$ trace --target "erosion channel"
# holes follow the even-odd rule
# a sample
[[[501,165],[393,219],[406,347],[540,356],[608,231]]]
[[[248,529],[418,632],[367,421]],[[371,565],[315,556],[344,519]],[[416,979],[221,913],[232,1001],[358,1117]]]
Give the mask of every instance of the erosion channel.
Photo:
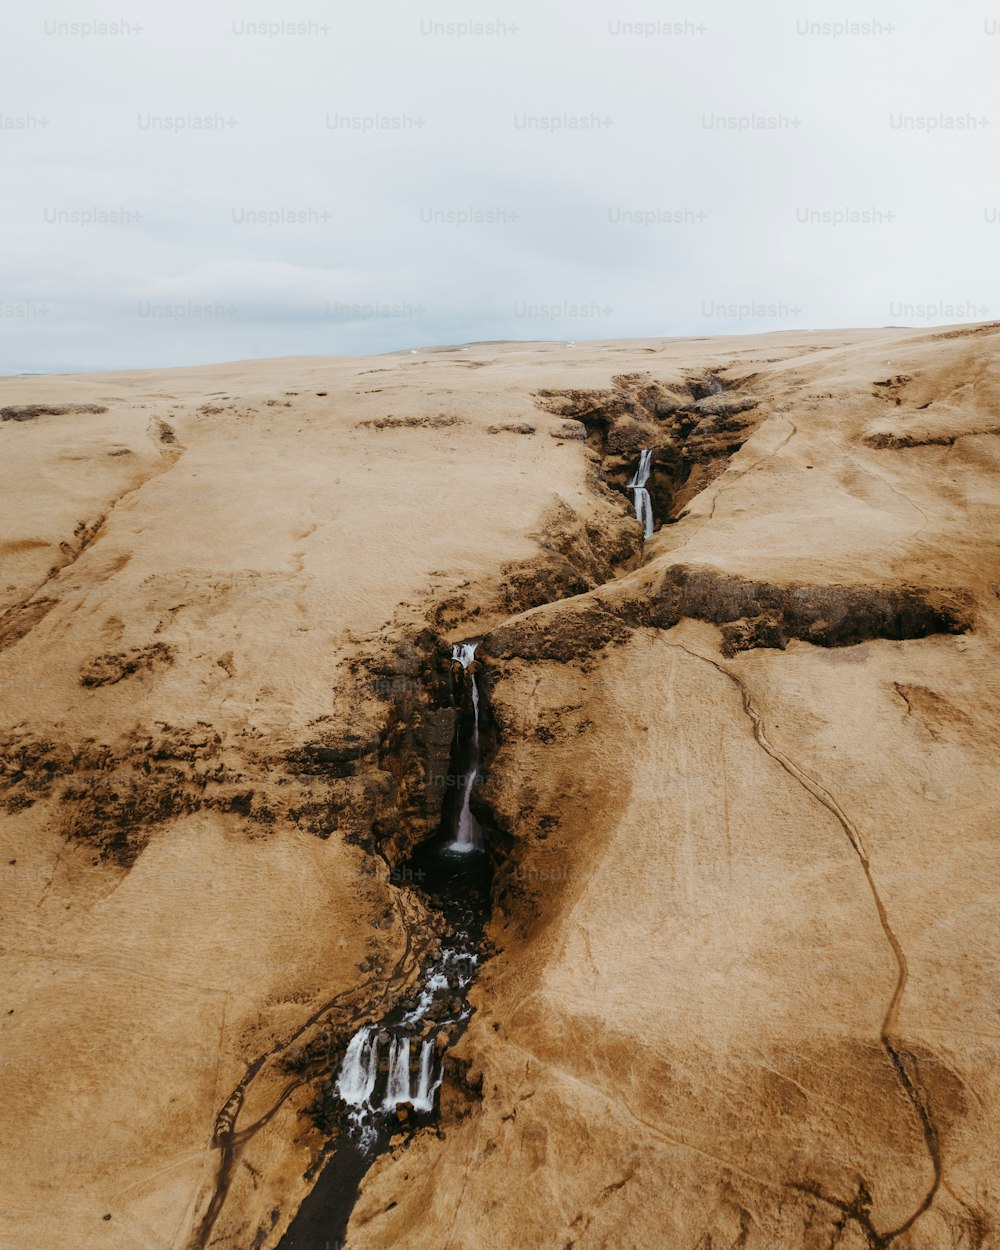
[[[472,792],[480,779],[480,718],[485,712],[479,689],[475,641],[453,647],[452,676],[459,708],[440,828],[434,837],[419,847],[397,876],[425,893],[428,904],[442,914],[448,928],[437,954],[423,971],[417,1002],[398,1005],[380,1020],[363,1025],[351,1038],[337,1076],[326,1083],[318,1116],[336,1141],[317,1180],[280,1243],[280,1250],[327,1250],[341,1245],[362,1178],[380,1153],[388,1149],[395,1133],[432,1123],[436,1114],[436,1095],[442,1081],[445,1049],[459,1037],[472,1013],[467,996],[480,958],[485,926],[489,918],[491,871],[480,825],[471,809]]]

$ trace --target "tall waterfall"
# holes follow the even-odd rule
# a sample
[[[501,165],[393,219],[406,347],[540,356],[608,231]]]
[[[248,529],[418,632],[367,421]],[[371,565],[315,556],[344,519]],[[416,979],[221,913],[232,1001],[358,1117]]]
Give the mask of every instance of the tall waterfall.
[[[411,1101],[409,1060],[410,1056],[410,1040],[408,1036],[401,1039],[393,1038],[391,1042],[386,1094],[383,1103],[385,1110],[392,1110],[399,1105]]]
[[[480,760],[479,731],[479,695],[477,678],[474,671],[471,675],[472,688],[473,722],[470,750],[464,762],[465,772],[463,782],[462,801],[455,840],[450,844],[449,849],[462,854],[483,848],[482,833],[479,825],[471,811],[471,795],[477,780]],[[475,658],[477,642],[454,644],[452,655],[453,660],[460,662],[466,671]]]
[[[338,1091],[345,1102],[352,1106],[360,1106],[368,1103],[374,1090],[378,1072],[377,1052],[378,1048],[378,1037],[373,1035],[373,1027],[369,1025],[364,1027],[355,1034],[348,1046],[338,1079]]]
[[[645,540],[653,535],[653,514],[650,493],[645,487],[652,470],[652,449],[641,449],[639,463],[635,473],[627,488],[634,491],[634,505],[636,518],[643,527]]]
[[[433,1108],[435,1094],[440,1083],[440,1077],[436,1082],[432,1082],[433,1041],[429,1038],[423,1042],[421,1051],[420,1070],[418,1089],[412,1100],[413,1107],[419,1111],[430,1112]]]

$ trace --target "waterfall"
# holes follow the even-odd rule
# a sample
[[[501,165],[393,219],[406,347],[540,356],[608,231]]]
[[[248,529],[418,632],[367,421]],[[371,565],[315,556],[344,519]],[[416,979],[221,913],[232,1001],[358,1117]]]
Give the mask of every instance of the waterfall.
[[[410,1039],[408,1037],[401,1039],[393,1038],[391,1042],[387,1086],[383,1107],[387,1110],[392,1110],[400,1104],[411,1101],[409,1064],[410,1052]]]
[[[375,1160],[414,1131],[432,1122],[447,1074],[446,1048],[474,1014],[468,991],[482,958],[485,926],[490,915],[492,873],[490,859],[482,850],[461,856],[457,851],[476,850],[485,840],[471,816],[470,799],[474,784],[481,779],[479,754],[490,746],[493,729],[486,688],[478,688],[477,641],[456,644],[451,652],[454,701],[462,707],[447,716],[456,722],[449,755],[451,775],[435,833],[421,844],[394,879],[418,883],[429,909],[440,919],[432,928],[441,938],[421,957],[420,972],[401,999],[385,994],[382,1018],[357,1029],[346,1041],[345,1053],[332,1081],[325,1055],[303,1051],[303,1080],[323,1079],[324,1113],[340,1130],[313,1187],[283,1236],[280,1250],[343,1245],[350,1211],[361,1180]],[[454,773],[462,773],[463,783],[456,786]],[[293,1078],[289,1090],[297,1088],[299,1078]]]
[[[429,1112],[433,1110],[434,1098],[441,1081],[440,1076],[436,1082],[432,1082],[431,1076],[434,1048],[433,1041],[429,1038],[423,1042],[421,1051],[419,1085],[417,1093],[411,1102],[416,1111]]]
[[[367,1145],[375,1133],[378,1117],[373,1123],[371,1101],[378,1075],[378,1038],[372,1025],[367,1025],[352,1037],[343,1061],[337,1083],[341,1098],[353,1109],[349,1121],[360,1131],[362,1144]],[[411,1041],[409,1037],[392,1037],[390,1045],[386,1091],[380,1110],[392,1111],[402,1104],[409,1102],[417,1112],[431,1112],[442,1077],[432,1079],[434,1052],[433,1038],[423,1040],[420,1057],[420,1070],[416,1093],[411,1093],[410,1055]],[[447,979],[439,975],[431,979],[436,990],[447,986]]]
[[[413,1038],[394,1031],[419,1027],[433,1005],[464,996],[474,974],[479,956],[466,928],[459,928],[425,973],[425,979],[414,1006],[392,1022],[386,1076],[379,1072],[379,1027],[367,1023],[350,1038],[335,1085],[348,1110],[347,1119],[354,1139],[364,1153],[372,1149],[399,1106],[410,1103],[416,1112],[431,1113],[443,1076],[440,1066],[435,1079],[435,1043],[429,1036],[421,1042],[418,1078],[409,1071]],[[461,800],[454,840],[446,848],[453,852],[468,852],[482,849],[482,833],[470,809],[471,793],[479,778],[480,748],[479,712],[480,700],[475,666],[477,640],[453,645],[452,662],[461,666],[471,684],[472,722],[471,733],[467,732],[467,719],[462,717],[453,752],[457,766],[464,769]],[[376,1099],[375,1090],[384,1079],[384,1092]]]
[[[641,449],[639,463],[635,473],[627,488],[634,491],[634,505],[636,518],[643,527],[645,540],[653,536],[653,514],[650,494],[646,487],[652,468],[652,449]]]
[[[475,657],[475,653],[478,643],[475,641],[458,644],[454,644],[452,651],[452,660],[459,661],[462,665],[463,669],[467,669],[469,665]]]
[[[373,1092],[378,1073],[377,1061],[378,1037],[373,1035],[373,1026],[367,1025],[355,1034],[348,1046],[338,1078],[338,1091],[345,1102],[352,1106],[360,1106],[368,1103]]]
[[[471,811],[471,793],[478,779],[479,759],[479,695],[477,678],[474,671],[471,675],[472,688],[473,722],[470,748],[465,764],[462,799],[456,837],[448,849],[461,853],[467,853],[482,848],[482,836],[480,827]],[[452,655],[453,660],[460,662],[464,670],[468,670],[475,657],[477,642],[454,644]]]

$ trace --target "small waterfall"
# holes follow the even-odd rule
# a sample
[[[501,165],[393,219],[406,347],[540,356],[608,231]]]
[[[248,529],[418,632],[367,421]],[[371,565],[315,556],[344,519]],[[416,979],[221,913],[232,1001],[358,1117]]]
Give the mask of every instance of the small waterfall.
[[[432,1079],[434,1042],[430,1036],[421,1043],[420,1071],[416,1093],[412,1092],[410,1065],[411,1041],[409,1036],[393,1036],[390,1043],[385,1095],[379,1104],[373,1106],[372,1099],[378,1077],[378,1036],[373,1025],[366,1025],[355,1034],[348,1046],[337,1082],[338,1093],[350,1108],[349,1123],[357,1130],[362,1149],[368,1149],[377,1134],[382,1112],[390,1112],[409,1102],[415,1111],[426,1113],[433,1111],[435,1096],[441,1082],[441,1073],[436,1081]],[[437,973],[429,982],[437,990],[449,987],[447,978]]]
[[[364,1027],[355,1034],[348,1046],[338,1078],[338,1090],[343,1100],[349,1105],[357,1107],[368,1103],[374,1090],[378,1072],[377,1054],[378,1048],[378,1037],[373,1035],[373,1027],[369,1025]]]
[[[409,1060],[410,1056],[410,1038],[406,1037],[402,1039],[393,1038],[391,1042],[387,1086],[383,1107],[387,1110],[394,1110],[398,1105],[411,1101]]]
[[[650,494],[646,487],[652,468],[652,449],[641,449],[639,463],[635,473],[627,488],[634,491],[634,505],[636,518],[643,527],[645,540],[653,536],[653,514]]]
[[[467,669],[470,663],[474,660],[476,650],[478,643],[474,641],[458,644],[454,644],[452,651],[452,659],[461,663],[464,670]]]
[[[415,1110],[429,1112],[433,1110],[434,1097],[440,1084],[440,1076],[437,1081],[432,1083],[431,1077],[434,1048],[432,1039],[428,1038],[423,1043],[421,1051],[419,1083],[417,1093],[412,1100],[412,1104]]]
[[[447,990],[449,986],[448,977],[442,972],[436,972],[429,977],[422,991],[417,1006],[403,1017],[400,1023],[404,1026],[409,1027],[421,1021],[441,990]]]
[[[477,780],[480,760],[479,729],[479,694],[477,677],[474,671],[471,675],[472,688],[473,722],[470,748],[465,764],[462,800],[455,840],[450,844],[449,849],[462,854],[483,848],[482,830],[471,811],[471,795]],[[454,644],[452,655],[453,661],[459,661],[465,671],[474,660],[477,642]]]

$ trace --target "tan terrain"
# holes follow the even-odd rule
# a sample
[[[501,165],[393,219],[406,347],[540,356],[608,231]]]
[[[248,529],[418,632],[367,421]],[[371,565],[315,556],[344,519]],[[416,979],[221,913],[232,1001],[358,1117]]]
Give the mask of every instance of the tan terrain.
[[[455,713],[441,702],[451,642],[480,636],[481,681],[496,728],[475,809],[489,829],[495,899],[469,1027],[447,1054],[437,1123],[401,1131],[365,1177],[345,1238],[352,1250],[965,1250],[1000,1246],[1000,968],[997,961],[1000,522],[1000,326],[888,330],[583,344],[485,344],[364,359],[293,359],[153,372],[0,381],[0,825],[5,882],[0,1021],[0,1248],[13,1250],[271,1250],[281,1239],[336,1137],[316,1110],[354,1030],[412,995],[442,925],[399,867],[436,826]],[[644,545],[625,490],[641,447],[655,450],[650,490],[658,529]]]

